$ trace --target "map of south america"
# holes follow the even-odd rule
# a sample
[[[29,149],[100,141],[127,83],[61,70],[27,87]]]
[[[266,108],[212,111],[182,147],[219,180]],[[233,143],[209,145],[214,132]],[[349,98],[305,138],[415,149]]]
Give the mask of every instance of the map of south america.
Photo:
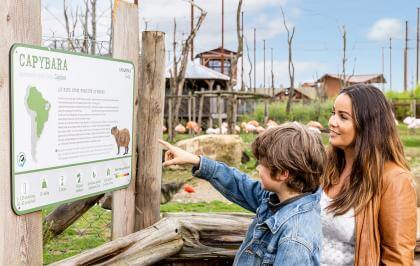
[[[36,162],[37,144],[43,132],[45,124],[48,120],[50,108],[50,103],[46,100],[38,89],[34,86],[29,86],[27,90],[27,95],[25,103],[29,114],[31,118],[31,154],[34,161]]]

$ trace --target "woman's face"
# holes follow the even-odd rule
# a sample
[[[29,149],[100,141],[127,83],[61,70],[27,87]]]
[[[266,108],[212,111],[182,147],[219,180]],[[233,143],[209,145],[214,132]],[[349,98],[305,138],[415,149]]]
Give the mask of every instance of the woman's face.
[[[356,132],[351,100],[349,96],[345,94],[340,94],[336,99],[333,108],[332,114],[329,120],[329,126],[330,132],[329,141],[332,146],[339,148],[344,150],[345,149],[353,147],[355,142]]]

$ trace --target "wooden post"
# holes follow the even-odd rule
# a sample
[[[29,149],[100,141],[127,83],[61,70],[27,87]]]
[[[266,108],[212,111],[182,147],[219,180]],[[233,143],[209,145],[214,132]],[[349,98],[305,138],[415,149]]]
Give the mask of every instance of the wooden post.
[[[267,123],[268,121],[268,103],[266,99],[264,99],[264,123]]]
[[[192,109],[191,104],[192,106],[192,93],[190,90],[188,93],[188,99],[187,97],[188,101],[188,122],[193,120],[191,120],[192,118],[192,113],[191,115],[192,110],[190,109]],[[193,134],[192,133],[192,129],[187,130],[189,131],[189,135]]]
[[[113,37],[112,41],[113,53],[113,58],[125,59],[133,62],[136,70],[135,77],[135,96],[134,116],[138,111],[138,76],[139,70],[138,65],[139,43],[138,10],[138,6],[121,0],[115,7],[113,17]],[[135,196],[135,184],[137,156],[136,151],[133,151],[131,172],[132,176],[130,184],[127,188],[113,192],[112,203],[113,208],[112,217],[112,239],[116,239],[120,237],[125,236],[134,232],[134,220],[135,206],[134,202]],[[137,141],[137,123],[135,122],[133,126],[133,147],[136,147]]]
[[[202,127],[202,117],[204,102],[204,96],[202,95],[200,95],[199,102],[199,106],[198,121],[199,126]]]
[[[198,121],[196,119],[196,96],[194,96],[196,95],[192,96],[192,118],[194,122]]]
[[[173,124],[172,103],[172,97],[169,97],[168,100],[168,138],[171,143],[173,140]]]
[[[1,1],[0,8],[0,27],[1,31],[0,44],[0,110],[1,114],[0,125],[0,210],[1,221],[0,224],[0,265],[42,265],[42,217],[41,212],[36,212],[20,216],[16,216],[12,210],[11,197],[11,178],[10,143],[9,82],[9,51],[13,43],[41,44],[41,0],[27,0],[21,1],[9,0]]]
[[[207,126],[209,128],[213,128],[213,120],[212,115],[214,110],[213,105],[214,107],[214,98],[210,97],[212,98],[209,98],[209,114]],[[213,91],[213,87],[214,87],[215,80],[205,80],[208,86],[208,90],[211,91]]]
[[[142,39],[141,86],[140,90],[138,123],[139,127],[139,142],[138,149],[139,153],[138,162],[138,172],[136,186],[136,198],[135,229],[140,230],[149,226],[160,220],[160,197],[162,168],[161,164],[162,156],[162,150],[157,141],[162,138],[162,123],[164,111],[165,83],[165,35],[163,32],[151,31],[147,31],[142,33]]]
[[[232,130],[231,134],[235,134],[236,130],[235,131],[237,121],[237,117],[238,111],[237,112],[238,106],[238,102],[237,95],[233,95],[232,99],[233,99],[232,105],[233,103],[233,109],[232,120],[233,124],[231,128]]]
[[[221,135],[222,133],[222,103],[223,105],[222,99],[220,91],[219,94],[217,96],[218,103],[217,107],[218,111],[218,115],[219,129]]]

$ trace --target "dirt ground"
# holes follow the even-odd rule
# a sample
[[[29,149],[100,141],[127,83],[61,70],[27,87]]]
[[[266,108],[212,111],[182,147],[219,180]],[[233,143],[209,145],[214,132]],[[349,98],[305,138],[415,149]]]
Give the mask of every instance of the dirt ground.
[[[194,188],[195,192],[191,193],[186,192],[183,188],[178,193],[173,196],[172,201],[174,202],[189,203],[206,202],[210,202],[216,200],[224,202],[229,202],[226,198],[215,189],[212,186],[208,181],[198,179],[191,183],[187,183]]]

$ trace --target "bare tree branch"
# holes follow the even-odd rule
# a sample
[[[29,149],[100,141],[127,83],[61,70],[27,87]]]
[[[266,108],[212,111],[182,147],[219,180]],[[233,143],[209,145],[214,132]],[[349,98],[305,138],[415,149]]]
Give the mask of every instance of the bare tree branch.
[[[295,70],[292,58],[292,45],[293,39],[295,32],[295,26],[292,27],[291,32],[287,25],[285,15],[283,10],[281,6],[281,11],[282,13],[284,26],[287,32],[287,37],[288,37],[287,41],[288,45],[288,67],[290,83],[290,87],[289,92],[288,99],[286,107],[286,113],[289,114],[290,112],[292,101],[294,94],[294,72]]]
[[[236,55],[232,56],[231,63],[229,74],[230,77],[228,86],[229,86],[228,90],[233,90],[234,82],[233,78],[234,74],[233,72],[237,65],[239,58],[242,58],[243,52],[243,36],[241,28],[241,17],[243,0],[239,0],[237,9],[236,18],[237,32],[236,30],[237,36],[238,45]],[[229,100],[230,104],[228,106],[228,130],[230,134],[235,134],[236,114],[236,106],[237,104],[235,95],[230,95]]]
[[[253,86],[252,85],[252,77],[253,65],[250,57],[250,53],[247,39],[248,38],[244,37],[245,39],[245,43],[247,51],[247,55],[248,61],[250,65],[250,69],[248,73],[249,79],[249,87]]]
[[[174,76],[176,80],[175,83],[175,95],[181,96],[185,81],[185,76],[189,55],[190,48],[193,40],[201,26],[207,14],[205,11],[196,4],[194,2],[185,0],[195,7],[201,11],[200,17],[182,46],[182,51],[179,60],[173,60],[176,65],[180,64],[179,71],[174,71]],[[179,112],[182,100],[180,96],[175,98],[174,122],[173,124],[175,125],[179,123]]]

